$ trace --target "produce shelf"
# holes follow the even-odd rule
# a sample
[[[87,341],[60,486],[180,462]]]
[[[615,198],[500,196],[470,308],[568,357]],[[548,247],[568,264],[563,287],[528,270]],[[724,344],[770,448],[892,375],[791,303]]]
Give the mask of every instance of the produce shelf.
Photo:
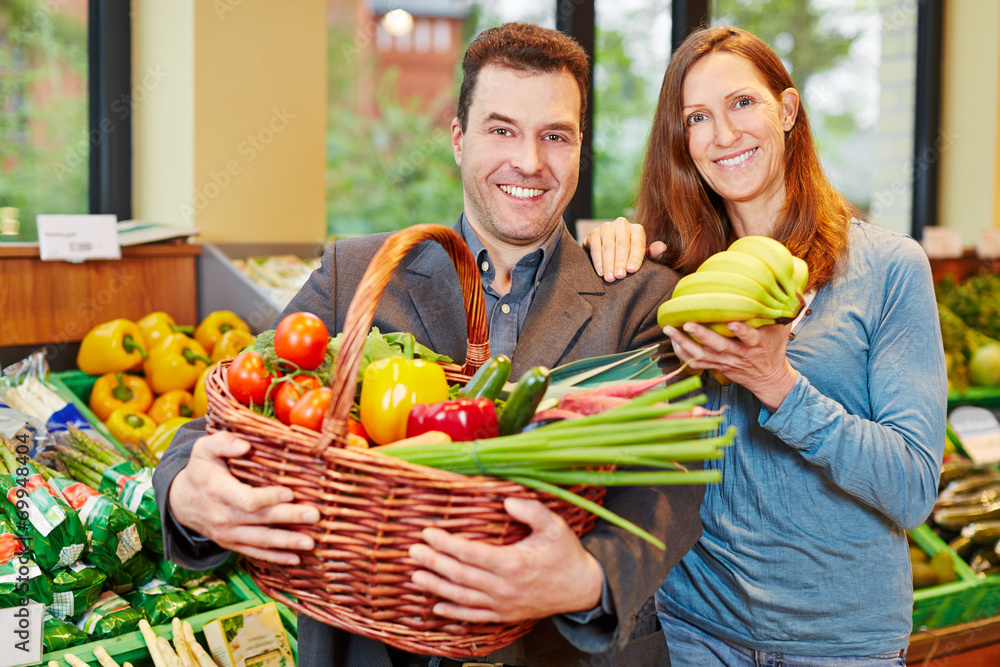
[[[99,376],[89,375],[79,370],[71,370],[59,372],[50,372],[45,380],[62,392],[63,398],[70,400],[96,431],[123,454],[129,454],[111,433],[100,419],[90,410],[89,405],[90,393]]]
[[[126,661],[136,662],[150,655],[140,632],[136,630],[116,637],[91,642],[60,650],[44,653],[42,657],[42,665],[53,659],[61,665],[65,664],[63,654],[70,653],[89,664],[100,665],[93,653],[94,648],[101,646],[120,664]],[[210,610],[182,619],[190,623],[195,633],[199,633],[204,624],[220,616],[238,612],[270,601],[259,596],[248,584],[249,579],[245,574],[235,569],[218,574],[241,599],[240,602]],[[172,626],[168,623],[152,627],[153,633],[172,640]],[[208,650],[206,643],[200,638],[203,647]],[[293,645],[293,649],[297,657],[297,645]]]
[[[956,407],[967,405],[989,408],[993,408],[1000,409],[1000,387],[970,387],[963,391],[949,391],[947,395],[949,412]]]
[[[950,583],[914,590],[913,625],[914,631],[931,630],[983,618],[980,607],[989,591],[981,585],[982,579],[952,550],[933,531],[927,524],[908,532],[915,544],[929,556],[945,551],[950,553],[957,580]]]

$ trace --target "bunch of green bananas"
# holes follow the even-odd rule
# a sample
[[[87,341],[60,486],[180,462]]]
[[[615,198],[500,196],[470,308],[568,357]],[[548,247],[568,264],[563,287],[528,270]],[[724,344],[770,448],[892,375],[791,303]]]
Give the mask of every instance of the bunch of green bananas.
[[[726,250],[713,255],[703,262],[695,272],[682,278],[676,286],[671,298],[659,306],[657,318],[659,326],[681,327],[687,321],[705,325],[721,335],[733,337],[726,327],[728,322],[741,321],[752,327],[788,322],[795,318],[803,304],[803,294],[808,278],[808,265],[802,260],[792,255],[783,244],[766,236],[746,236],[737,240]]]

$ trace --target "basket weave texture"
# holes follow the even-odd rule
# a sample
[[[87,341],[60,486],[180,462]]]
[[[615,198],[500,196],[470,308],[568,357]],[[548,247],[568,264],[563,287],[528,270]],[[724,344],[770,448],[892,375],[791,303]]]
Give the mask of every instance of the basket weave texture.
[[[594,528],[595,516],[571,504],[511,482],[487,476],[468,476],[414,464],[371,450],[346,449],[347,417],[354,400],[361,353],[382,294],[397,265],[411,248],[426,240],[435,240],[447,250],[459,275],[466,312],[468,345],[465,367],[445,364],[450,380],[461,383],[489,357],[488,334],[483,292],[475,261],[459,235],[446,226],[417,225],[391,235],[367,267],[347,313],[343,340],[332,374],[333,398],[320,433],[261,416],[234,400],[227,387],[227,361],[207,376],[207,432],[230,431],[252,444],[247,455],[229,460],[230,470],[238,479],[252,486],[282,485],[292,489],[296,501],[317,506],[322,518],[316,525],[291,526],[315,539],[315,550],[301,553],[301,565],[291,567],[247,558],[247,570],[264,592],[297,611],[344,630],[366,636],[410,652],[455,657],[484,656],[528,633],[534,621],[511,624],[464,623],[436,615],[431,610],[440,599],[416,589],[409,580],[417,568],[408,555],[409,546],[422,542],[421,529],[435,526],[467,539],[505,546],[523,539],[530,531],[503,511],[505,497],[539,499],[565,520],[578,536]],[[577,487],[572,490],[597,503],[603,499],[603,487]]]

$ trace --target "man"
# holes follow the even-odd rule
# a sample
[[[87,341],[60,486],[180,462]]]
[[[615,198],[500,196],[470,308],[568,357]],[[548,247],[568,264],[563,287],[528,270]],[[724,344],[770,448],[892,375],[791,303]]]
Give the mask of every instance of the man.
[[[648,262],[632,279],[608,286],[596,276],[586,255],[567,232],[560,218],[577,185],[588,71],[586,56],[576,42],[560,33],[525,24],[510,24],[482,32],[467,51],[457,117],[452,123],[452,144],[462,173],[465,210],[455,228],[463,236],[480,266],[490,320],[490,350],[511,356],[515,377],[534,365],[554,366],[571,360],[632,349],[664,339],[655,319],[656,307],[672,289],[677,276],[668,269]],[[487,662],[518,666],[637,665],[669,664],[648,599],[700,534],[699,508],[703,487],[680,487],[608,489],[605,505],[668,542],[666,553],[602,521],[582,541],[539,502],[507,500],[505,510],[533,530],[521,543],[505,547],[476,544],[430,528],[423,533],[427,544],[414,546],[409,554],[426,569],[413,574],[414,584],[445,599],[434,612],[465,621],[508,622],[541,617],[532,634],[487,658]],[[312,549],[312,540],[304,534],[268,527],[276,523],[314,523],[320,518],[315,508],[292,504],[290,490],[277,488],[251,489],[230,476],[225,458],[243,454],[250,446],[227,433],[205,436],[199,419],[180,432],[157,469],[154,482],[163,517],[165,553],[183,566],[204,568],[222,561],[226,548],[287,565],[299,562],[294,549]],[[374,323],[383,331],[408,331],[435,350],[461,360],[466,352],[465,322],[457,274],[439,245],[425,242],[401,263],[380,302]],[[386,235],[340,241],[327,251],[322,265],[285,311],[312,311],[339,332],[361,275]],[[300,665],[458,666],[464,662],[413,656],[300,615],[298,631]]]

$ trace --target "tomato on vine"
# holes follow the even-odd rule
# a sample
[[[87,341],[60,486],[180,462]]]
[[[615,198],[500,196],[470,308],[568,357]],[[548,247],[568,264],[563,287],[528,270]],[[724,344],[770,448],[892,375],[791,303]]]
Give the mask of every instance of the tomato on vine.
[[[320,381],[314,376],[306,374],[298,374],[282,382],[273,397],[275,414],[280,421],[285,424],[290,424],[290,414],[295,405],[306,392],[321,386]]]
[[[312,370],[320,366],[324,360],[329,340],[328,329],[321,319],[312,313],[304,312],[295,312],[284,317],[277,326],[274,338],[274,350],[278,357],[291,363],[303,370]]]
[[[290,414],[290,423],[308,428],[318,432],[321,431],[323,419],[332,400],[333,392],[330,387],[319,387],[310,390],[297,401]]]
[[[244,405],[262,406],[265,401],[267,391],[272,381],[278,377],[278,373],[267,369],[260,353],[251,351],[245,351],[237,356],[231,363],[228,370],[228,386],[235,399]]]

